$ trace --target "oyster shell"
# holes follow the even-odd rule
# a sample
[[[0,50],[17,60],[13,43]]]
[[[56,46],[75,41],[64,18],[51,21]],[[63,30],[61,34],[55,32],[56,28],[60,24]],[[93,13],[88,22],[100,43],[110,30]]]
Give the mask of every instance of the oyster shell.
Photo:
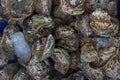
[[[53,24],[54,24],[52,18],[51,17],[47,17],[43,16],[33,15],[31,18],[31,20],[29,19],[25,21],[26,23],[25,28],[24,26],[24,31],[26,38],[31,46],[32,46],[32,45],[34,42],[35,41],[42,37],[47,36],[52,32],[52,28],[54,27]]]
[[[103,10],[102,10],[99,8],[95,10],[90,16],[91,22],[90,20],[90,25],[93,31],[98,35],[104,37],[108,37],[116,35],[117,32],[118,34],[118,25],[113,23],[111,20],[111,18],[109,14]]]
[[[9,64],[5,66],[3,70],[0,71],[0,80],[9,80],[13,79],[14,75],[16,74],[19,69],[19,67],[18,63],[14,63],[16,64]]]
[[[117,78],[120,78],[120,63],[118,61],[117,56],[109,62],[104,69],[105,71],[106,76],[111,79],[113,80],[117,80]]]
[[[112,16],[116,16],[117,14],[117,5],[115,1],[110,1],[107,5],[107,9],[109,14]]]
[[[90,19],[88,15],[83,15],[83,16],[79,18],[78,16],[78,19],[75,24],[75,29],[80,32],[85,36],[89,36],[92,35],[93,32],[92,31],[90,27],[89,20],[90,22]]]
[[[20,70],[16,73],[18,74],[15,74],[12,80],[36,80],[34,79],[23,69]]]
[[[26,67],[30,75],[36,80],[41,80],[46,78],[47,80],[49,77],[48,73],[49,69],[49,65],[50,64],[46,64],[46,62],[49,63],[46,61],[47,62],[41,61],[40,58],[36,55],[32,56],[32,57],[30,61]]]
[[[41,58],[41,60],[44,60],[51,56],[54,48],[55,46],[55,42],[54,37],[50,34],[47,39],[44,49],[43,54]]]
[[[78,67],[77,65],[80,59],[80,54],[79,53],[81,52],[78,51],[76,52],[72,52],[70,55],[69,53],[71,62],[70,67],[71,68],[75,70],[79,68]]]
[[[84,80],[84,77],[81,71],[79,71],[77,72],[72,74],[67,78],[61,79],[64,80]]]
[[[17,23],[15,22],[16,23],[12,22],[14,23],[10,23],[5,29],[3,33],[2,39],[1,42],[2,49],[5,51],[5,55],[9,58],[7,59],[13,59],[14,57],[14,48],[12,42],[12,40],[11,40],[14,33],[18,31],[19,31],[18,26],[14,25]]]
[[[64,12],[61,8],[61,6],[57,6],[57,8],[56,6],[53,13],[54,21],[56,24],[56,25],[60,26],[58,25],[65,24],[69,24],[74,21],[75,21],[75,18],[71,15]]]
[[[108,42],[106,41],[105,43],[107,44],[102,44],[104,43],[100,44],[101,43],[98,44],[99,46],[97,47],[100,47],[96,49],[98,49],[98,54],[99,56],[96,61],[91,62],[90,65],[91,67],[96,68],[101,68],[105,67],[108,62],[118,54],[118,48],[112,45],[111,44],[108,40]],[[99,40],[99,42],[102,42],[102,41]],[[103,39],[102,38],[102,40],[103,40]]]
[[[77,15],[85,13],[84,12],[84,6],[85,0],[61,0],[61,7],[63,11],[67,13],[73,15]]]
[[[45,42],[46,39],[43,40],[45,41],[40,42],[40,40],[36,40],[38,41],[34,43],[32,47],[32,57],[29,62],[28,65],[24,66],[26,67],[29,74],[36,80],[45,80],[43,79],[48,80],[50,79],[48,79],[49,77],[48,73],[49,71],[49,64],[47,59],[42,61],[41,59],[43,55],[44,49],[45,44],[46,46],[46,40]]]
[[[8,61],[8,60],[7,56],[6,56],[4,51],[2,51],[4,50],[0,48],[0,67],[2,67],[6,65]]]
[[[55,37],[57,41],[56,40],[57,43],[56,44],[57,46],[65,48],[68,52],[72,52],[77,50],[79,46],[79,42],[77,36],[78,35],[74,32],[74,28],[73,30],[70,26],[63,26],[56,28],[56,29],[55,33],[56,31]]]
[[[14,18],[23,17],[31,14],[32,12],[33,0],[28,0],[30,1],[26,0],[1,0],[1,4],[3,8],[4,7],[3,13],[5,16],[6,14],[8,18]]]
[[[56,47],[53,51],[53,55],[51,57],[55,62],[55,69],[62,73],[63,74],[67,73],[68,70],[70,66],[70,57],[66,50],[62,49],[58,49]]]
[[[101,71],[103,70],[98,69],[94,69],[90,67],[88,63],[84,62],[80,62],[79,64],[78,62],[78,66],[81,70],[85,76],[86,76],[91,80],[103,80],[104,76],[103,72]]]
[[[85,41],[81,47],[81,61],[86,62],[90,62],[95,61],[98,57],[98,53],[96,47],[95,49],[95,44],[92,40],[86,39],[89,41]]]
[[[51,1],[53,0],[34,0],[34,8],[35,12],[39,14],[40,15],[50,16],[51,12],[51,8],[52,4]]]

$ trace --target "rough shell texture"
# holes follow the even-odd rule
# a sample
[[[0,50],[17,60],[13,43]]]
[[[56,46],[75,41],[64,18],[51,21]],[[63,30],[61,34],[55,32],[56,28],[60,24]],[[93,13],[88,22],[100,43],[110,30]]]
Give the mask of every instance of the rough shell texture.
[[[82,63],[82,62],[78,64],[78,66],[86,76],[89,76],[87,77],[91,80],[103,80],[104,76],[103,72],[102,71],[98,69],[94,69],[90,67],[88,63]]]
[[[69,53],[71,62],[70,67],[70,68],[74,69],[78,69],[78,66],[77,65],[80,59],[80,52],[78,51],[76,52],[72,52],[70,55]]]
[[[4,68],[4,69],[0,71],[0,80],[11,80],[17,72],[19,70],[19,66],[16,62],[15,64],[9,64],[5,67]]]
[[[36,80],[34,79],[23,69],[22,69],[18,71],[17,74],[14,75],[13,80]]]
[[[49,71],[49,67],[45,62],[41,61],[37,55],[36,55],[32,56],[32,57],[29,63],[28,62],[28,66],[26,66],[27,69],[29,73],[33,78],[34,76],[34,79],[38,80],[42,80],[43,78],[47,78],[45,79],[49,78],[48,71]]]
[[[75,73],[70,75],[68,78],[68,80],[84,80],[84,77],[81,71],[79,71]]]
[[[57,70],[63,74],[67,73],[68,70],[70,66],[70,57],[67,52],[66,50],[62,49],[57,49],[55,48],[53,52],[53,56],[51,56],[52,58],[55,62],[55,69]]]
[[[115,1],[111,1],[111,3],[110,1],[108,5],[107,3],[107,7],[108,13],[112,16],[116,16],[117,14],[117,6]]]
[[[50,16],[51,12],[51,8],[52,4],[51,1],[53,0],[34,0],[34,8],[35,12],[36,12],[40,15]]]
[[[5,52],[5,55],[9,58],[7,59],[12,59],[14,56],[14,48],[12,43],[12,39],[11,41],[13,34],[17,31],[19,31],[18,27],[14,24],[16,23],[12,24],[10,24],[5,28],[2,38],[1,42],[2,48]]]
[[[8,61],[8,60],[7,56],[6,56],[4,51],[1,49],[0,50],[0,65],[1,67],[6,65]]]
[[[86,41],[86,43],[82,45],[81,50],[81,61],[87,62],[91,62],[96,60],[98,56],[98,53],[93,42],[89,42],[87,43]]]
[[[106,66],[106,65],[109,61],[115,57],[118,52],[117,48],[112,46],[108,48],[105,48],[99,51],[99,58],[95,61],[90,63],[91,67],[96,68],[100,68]]]
[[[58,24],[58,25],[63,24],[69,24],[74,21],[75,21],[74,16],[71,15],[66,13],[62,10],[60,6],[56,6],[58,7],[55,7],[53,14],[54,18],[55,16],[54,22]]]
[[[106,66],[104,70],[105,70],[105,73],[108,78],[115,79],[115,80],[120,77],[120,64],[117,59],[117,57],[114,58],[114,59],[109,62]]]
[[[50,34],[47,39],[44,49],[43,54],[41,58],[41,60],[44,60],[51,56],[54,48],[55,46],[55,42],[54,37]]]
[[[55,34],[57,42],[56,45],[62,47],[66,49],[67,51],[72,52],[77,50],[79,46],[79,42],[76,34],[74,31],[74,29],[73,29],[69,26],[60,26],[62,27],[58,27],[56,30],[56,34]]]
[[[80,32],[85,36],[90,36],[92,34],[92,30],[91,30],[89,22],[90,20],[88,15],[85,15],[81,17],[78,17],[78,19],[75,24],[75,29]]]
[[[33,43],[40,38],[44,36],[48,36],[51,32],[50,28],[51,30],[53,27],[53,21],[51,17],[47,17],[43,16],[34,15],[31,17],[32,18],[25,21],[26,23],[25,27],[26,26],[25,28],[24,26],[24,32],[26,35],[25,34],[26,39],[31,46],[32,46]]]
[[[85,0],[61,0],[61,7],[63,11],[67,13],[72,15],[76,15],[84,13],[84,4]]]
[[[91,20],[90,23],[92,30],[98,35],[105,37],[109,37],[115,35],[118,31],[118,25],[114,24],[111,20],[111,18],[109,14],[103,10],[102,10],[99,8],[97,9],[93,12],[92,13],[90,17]]]
[[[22,17],[28,15],[30,15],[31,11],[32,13],[33,0],[28,0],[30,1],[26,0],[1,0],[1,4],[3,8],[4,6],[4,13],[2,14],[8,15],[8,18],[12,18],[11,17],[15,18]]]

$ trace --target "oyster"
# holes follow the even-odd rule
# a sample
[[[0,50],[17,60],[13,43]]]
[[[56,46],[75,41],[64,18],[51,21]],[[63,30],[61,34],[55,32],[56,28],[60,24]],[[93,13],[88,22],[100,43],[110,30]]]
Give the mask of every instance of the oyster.
[[[11,40],[14,33],[18,31],[19,31],[19,30],[18,26],[14,25],[17,23],[13,21],[13,23],[10,23],[5,29],[3,33],[2,39],[1,42],[2,48],[5,52],[5,53],[8,58],[9,59],[13,59],[14,57],[14,48],[12,42],[12,40]]]
[[[84,12],[84,6],[85,0],[61,0],[61,7],[63,11],[67,13],[73,15],[77,15],[85,13]]]
[[[66,50],[62,49],[58,49],[56,47],[53,51],[53,55],[51,57],[55,62],[55,69],[62,73],[63,74],[67,73],[68,70],[70,66],[70,57]]]
[[[4,50],[0,48],[0,67],[2,67],[6,65],[8,61],[8,60],[7,56],[6,56],[4,51],[2,51]]]
[[[41,80],[46,78],[47,80],[49,77],[48,73],[49,69],[49,64],[45,64],[47,63],[45,62],[49,63],[46,61],[47,62],[41,61],[37,55],[35,55],[33,56],[32,57],[30,61],[26,67],[30,75],[36,80]]]
[[[67,78],[61,79],[64,80],[84,80],[84,77],[81,71],[79,71],[77,72],[72,74]]]
[[[32,46],[32,55],[36,55],[40,57],[41,57],[44,49],[44,45],[39,41],[41,40],[37,40]]]
[[[91,80],[103,80],[104,79],[104,75],[102,71],[103,70],[98,69],[94,69],[90,67],[88,63],[84,62],[80,62],[79,64],[78,62],[78,66],[81,70],[85,76],[86,76]]]
[[[36,80],[45,80],[43,79],[48,80],[50,79],[48,79],[49,77],[48,73],[49,71],[49,64],[47,59],[42,61],[41,58],[43,54],[44,50],[44,46],[46,45],[46,41],[44,41],[40,42],[40,40],[36,40],[38,41],[34,43],[32,47],[32,57],[29,62],[28,65],[24,66],[26,67],[29,74]]]
[[[85,36],[89,36],[92,35],[93,32],[92,31],[90,27],[89,22],[90,20],[88,15],[83,15],[80,19],[78,16],[78,19],[75,24],[75,29],[80,32]]]
[[[16,73],[18,74],[15,74],[12,80],[36,80],[34,79],[23,69],[20,70]]]
[[[95,43],[91,40],[88,39],[88,41],[85,41],[81,47],[81,61],[86,62],[90,62],[95,61],[98,57],[98,53],[96,48],[95,47]]]
[[[47,39],[44,49],[43,54],[41,58],[41,60],[44,60],[51,56],[54,48],[55,46],[55,44],[54,37],[50,34]]]
[[[0,80],[9,80],[13,79],[14,75],[16,74],[19,69],[19,67],[18,63],[14,63],[16,64],[9,64],[5,66],[3,70],[0,71]]]
[[[33,0],[28,0],[30,1],[26,0],[1,0],[1,4],[3,8],[4,7],[3,13],[5,16],[6,14],[8,18],[13,18],[24,17],[31,14],[32,12]]]
[[[113,59],[108,63],[104,69],[105,71],[106,76],[110,79],[115,80],[117,80],[117,78],[120,78],[120,63],[118,61],[117,57],[117,56],[113,58],[115,59]]]
[[[85,13],[87,13],[87,14],[92,12],[93,11],[98,8],[100,8],[104,10],[107,10],[107,5],[109,4],[110,0],[86,0],[85,7],[86,7],[85,10],[86,10]]]
[[[112,16],[116,16],[117,14],[117,5],[115,1],[110,1],[108,5],[107,3],[107,7],[108,13]]]
[[[68,52],[72,52],[77,50],[79,46],[79,42],[77,36],[78,35],[74,32],[74,28],[73,30],[70,26],[62,26],[57,28],[56,27],[56,32],[55,37],[57,41],[56,40],[57,43],[56,44],[57,46],[65,48]]]
[[[81,52],[78,51],[76,52],[72,52],[70,55],[69,53],[71,62],[70,67],[70,68],[75,70],[79,68],[78,67],[77,65],[80,59],[80,54],[79,53]]]
[[[110,39],[107,40],[107,39],[100,39],[100,38],[96,39],[97,42],[97,47],[96,48],[98,49],[98,55],[99,55],[98,58],[96,59],[97,60],[90,63],[90,65],[92,68],[102,68],[106,66],[107,63],[118,54],[118,48],[113,45],[112,45],[112,43],[111,43],[112,41],[110,41]],[[97,40],[98,40],[98,41]]]
[[[56,25],[60,26],[58,25],[64,24],[68,24],[68,26],[71,22],[75,21],[75,20],[74,16],[73,16],[69,14],[68,14],[61,9],[61,6],[56,6],[53,12],[53,15],[54,21],[56,24]]]
[[[111,19],[110,15],[106,12],[105,11],[100,9],[100,8],[96,9],[90,16],[91,22],[90,20],[90,25],[93,31],[98,35],[104,37],[110,37],[116,35],[117,32],[118,34],[118,25],[112,22]]]
[[[43,16],[33,15],[31,18],[31,20],[29,19],[25,21],[26,23],[25,28],[24,26],[24,30],[25,36],[31,46],[32,46],[32,45],[34,42],[35,41],[42,37],[47,36],[51,33],[54,26],[52,25],[54,24],[52,18],[51,17],[47,17]]]
[[[50,16],[51,12],[51,8],[52,4],[51,1],[53,0],[34,0],[34,8],[35,12],[39,14],[40,15]]]

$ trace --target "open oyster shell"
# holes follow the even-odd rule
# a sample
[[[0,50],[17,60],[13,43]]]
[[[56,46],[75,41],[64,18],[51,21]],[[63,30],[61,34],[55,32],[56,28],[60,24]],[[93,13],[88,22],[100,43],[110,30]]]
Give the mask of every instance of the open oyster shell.
[[[99,8],[97,9],[93,12],[92,13],[90,16],[91,21],[90,19],[90,25],[93,31],[98,35],[104,37],[108,37],[116,35],[117,32],[118,34],[118,25],[112,22],[111,19],[110,15],[105,11]]]
[[[83,14],[84,13],[84,9],[85,7],[84,6],[85,0],[61,0],[61,6],[63,11],[67,13],[72,15],[76,15]]]

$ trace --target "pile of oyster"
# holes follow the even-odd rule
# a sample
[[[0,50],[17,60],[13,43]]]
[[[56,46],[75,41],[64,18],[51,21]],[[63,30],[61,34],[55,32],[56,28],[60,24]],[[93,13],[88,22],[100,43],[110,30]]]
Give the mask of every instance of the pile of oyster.
[[[116,17],[117,13],[117,0],[0,0],[0,21],[4,21],[8,20],[9,23],[5,29],[0,39],[0,80],[83,80],[87,79],[92,80],[120,80],[120,51],[119,53],[120,45],[120,28],[119,21]]]

